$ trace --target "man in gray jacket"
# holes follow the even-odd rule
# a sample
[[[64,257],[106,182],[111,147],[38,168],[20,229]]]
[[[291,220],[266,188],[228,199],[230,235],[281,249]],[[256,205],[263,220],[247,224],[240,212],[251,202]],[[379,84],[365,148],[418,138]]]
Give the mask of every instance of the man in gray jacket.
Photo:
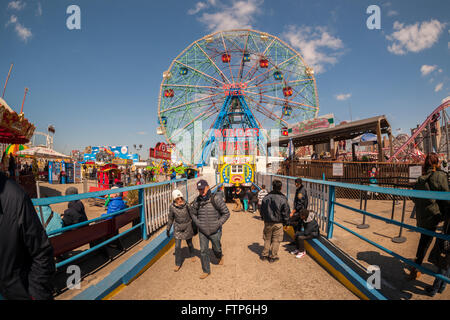
[[[224,260],[223,257],[221,245],[222,226],[230,216],[229,210],[221,197],[212,195],[208,183],[204,180],[200,180],[197,184],[197,188],[199,192],[199,196],[194,201],[191,207],[191,215],[193,220],[199,231],[199,237],[201,252],[201,262],[203,272],[199,279],[205,279],[210,273],[209,241],[211,241],[213,253],[219,261],[219,265],[223,265]]]

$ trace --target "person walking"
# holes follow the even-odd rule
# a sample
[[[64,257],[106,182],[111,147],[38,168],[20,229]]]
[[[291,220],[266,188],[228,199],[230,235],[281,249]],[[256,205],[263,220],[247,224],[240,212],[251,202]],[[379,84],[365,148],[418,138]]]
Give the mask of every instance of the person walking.
[[[17,183],[0,172],[0,295],[9,300],[53,300],[53,289],[51,281],[56,271],[52,247],[42,224],[29,197]]]
[[[271,263],[275,262],[279,260],[278,253],[279,247],[283,237],[283,226],[287,225],[289,218],[290,208],[286,196],[281,192],[282,186],[282,182],[279,180],[273,180],[272,185],[272,191],[270,192],[263,198],[260,213],[261,217],[264,222],[263,238],[264,240],[264,248],[260,257],[261,260],[267,260]]]
[[[214,255],[219,260],[218,264],[223,265],[224,261],[221,243],[222,227],[228,219],[230,215],[228,208],[222,198],[211,194],[211,191],[206,180],[200,180],[197,184],[199,195],[190,207],[191,217],[199,231],[199,237],[201,252],[201,263],[203,272],[199,279],[204,279],[210,275],[210,265],[209,242],[211,242]]]
[[[189,212],[187,203],[184,199],[182,192],[179,190],[174,190],[172,193],[173,201],[169,208],[169,212],[166,232],[168,237],[170,237],[170,230],[173,224],[174,226],[175,250],[175,266],[174,271],[176,272],[180,270],[182,264],[181,245],[182,240],[186,240],[189,250],[190,256],[194,262],[195,261],[194,250],[192,239],[194,236],[194,232],[192,224],[192,219]]]
[[[258,200],[258,192],[255,186],[252,185],[248,193],[249,201],[249,212],[256,212]]]
[[[267,192],[266,187],[267,186],[263,185],[262,184],[261,189],[258,193],[258,210],[260,210],[263,198],[268,194],[268,190]]]
[[[417,198],[413,198],[416,208],[416,212],[417,226],[426,229],[430,231],[435,232],[438,224],[443,220],[443,214],[447,213],[450,207],[450,201]],[[440,170],[438,154],[434,153],[430,153],[426,157],[423,168],[423,175],[419,177],[414,187],[417,190],[440,191],[449,192],[449,187],[446,173]],[[416,254],[415,264],[421,265],[430,245],[433,241],[433,237],[425,234],[421,234]],[[414,280],[420,277],[421,273],[417,269],[413,267],[408,277],[410,280]]]
[[[233,200],[235,203],[235,208],[232,210],[236,212],[240,211],[243,211],[243,192],[241,188],[240,187],[236,187],[235,190],[235,192],[233,192]]]

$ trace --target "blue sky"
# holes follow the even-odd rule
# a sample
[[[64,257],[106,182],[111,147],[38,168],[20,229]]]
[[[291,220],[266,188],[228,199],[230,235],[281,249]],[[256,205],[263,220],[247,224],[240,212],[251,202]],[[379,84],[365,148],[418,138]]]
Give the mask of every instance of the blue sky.
[[[315,70],[321,114],[334,113],[338,122],[350,119],[350,106],[353,120],[383,114],[387,116],[394,130],[400,128],[405,132],[419,123],[450,94],[450,0],[408,1],[404,0],[378,1],[346,0],[339,1],[259,0],[226,1],[213,0],[189,1],[99,0],[73,1],[55,0],[5,0],[0,2],[0,81],[2,90],[11,62],[15,62],[4,99],[19,113],[25,87],[29,88],[24,110],[25,116],[35,124],[38,131],[45,131],[49,123],[56,127],[55,149],[66,153],[90,145],[126,145],[143,144],[146,151],[140,154],[144,156],[163,137],[156,135],[158,94],[163,73],[177,55],[191,43],[205,35],[221,29],[250,27],[279,37],[292,45]],[[376,3],[381,9],[381,30],[369,30],[366,25],[367,7]],[[69,30],[66,26],[67,6],[77,4],[81,10],[81,30]]]

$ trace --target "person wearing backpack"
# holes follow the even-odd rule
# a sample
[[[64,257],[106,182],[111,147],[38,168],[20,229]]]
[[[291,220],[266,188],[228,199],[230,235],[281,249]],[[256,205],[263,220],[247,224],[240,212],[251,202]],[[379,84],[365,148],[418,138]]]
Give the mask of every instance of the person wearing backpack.
[[[223,265],[224,261],[221,244],[222,228],[223,224],[227,221],[230,216],[230,213],[222,197],[213,195],[212,194],[208,184],[206,180],[200,180],[197,184],[199,195],[194,201],[190,208],[191,217],[199,231],[199,236],[201,255],[201,263],[203,272],[199,279],[204,279],[210,275],[210,266],[209,243],[211,241],[213,253],[219,261],[218,264]]]
[[[413,201],[416,207],[416,212],[417,226],[426,229],[430,231],[435,232],[438,225],[443,219],[443,214],[447,213],[450,207],[449,201],[418,198],[412,198]],[[435,153],[431,153],[426,156],[423,168],[423,175],[419,177],[414,187],[415,190],[436,191],[441,191],[448,192],[449,190],[447,176],[444,172],[440,170],[439,163],[439,156]],[[432,244],[433,237],[425,234],[421,234],[416,255],[415,263],[421,265],[430,245]],[[410,280],[414,280],[420,277],[421,273],[417,269],[413,267],[408,277]]]

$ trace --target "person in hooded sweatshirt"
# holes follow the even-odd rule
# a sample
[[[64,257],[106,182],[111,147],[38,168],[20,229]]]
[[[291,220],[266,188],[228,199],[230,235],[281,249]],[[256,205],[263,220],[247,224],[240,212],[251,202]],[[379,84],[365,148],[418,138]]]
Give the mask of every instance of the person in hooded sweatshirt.
[[[169,212],[166,232],[168,237],[170,237],[170,230],[173,224],[174,226],[175,250],[175,266],[174,271],[176,272],[180,270],[182,264],[181,245],[182,240],[186,241],[189,249],[189,253],[192,258],[192,261],[195,261],[194,248],[192,241],[194,234],[191,218],[186,201],[184,200],[182,192],[179,190],[172,191],[173,201],[169,208]]]
[[[302,209],[300,212],[300,219],[295,229],[296,233],[295,234],[296,250],[292,251],[291,254],[295,254],[296,258],[300,258],[304,257],[306,253],[305,251],[304,240],[307,240],[319,237],[320,232],[318,222],[314,218],[314,213],[306,209]]]
[[[88,220],[86,215],[85,210],[83,203],[79,200],[75,200],[68,203],[68,209],[65,210],[62,220],[63,220],[64,227],[84,222]],[[78,194],[77,188],[73,187],[69,187],[66,191],[65,195],[71,195]]]

